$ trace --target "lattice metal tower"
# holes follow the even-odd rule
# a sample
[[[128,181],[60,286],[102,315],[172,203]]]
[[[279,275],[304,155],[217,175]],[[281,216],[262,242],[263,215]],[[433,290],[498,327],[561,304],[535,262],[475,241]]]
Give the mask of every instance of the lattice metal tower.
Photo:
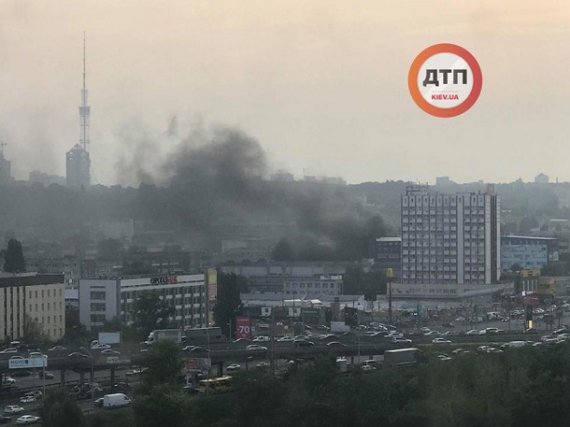
[[[82,103],[79,108],[80,120],[80,144],[84,150],[88,151],[87,150],[88,145],[90,141],[89,138],[90,107],[88,104],[88,91],[86,85],[86,39],[84,31],[83,46],[83,85],[81,93],[81,99]]]

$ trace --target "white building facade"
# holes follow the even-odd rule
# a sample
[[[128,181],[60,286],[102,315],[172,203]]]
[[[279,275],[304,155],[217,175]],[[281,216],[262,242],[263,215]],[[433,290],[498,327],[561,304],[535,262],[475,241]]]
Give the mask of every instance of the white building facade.
[[[104,322],[118,318],[123,324],[130,325],[135,321],[133,310],[136,299],[146,292],[156,292],[160,300],[167,302],[173,308],[173,315],[168,319],[169,323],[181,328],[186,327],[207,327],[207,292],[204,274],[183,275],[169,274],[158,276],[107,280],[93,279],[80,280],[79,289],[79,310],[80,322],[89,330],[103,326]]]
[[[500,278],[500,200],[490,187],[486,193],[472,193],[442,194],[429,192],[426,187],[410,186],[401,198],[402,270],[400,282],[404,284],[488,284],[497,283]]]

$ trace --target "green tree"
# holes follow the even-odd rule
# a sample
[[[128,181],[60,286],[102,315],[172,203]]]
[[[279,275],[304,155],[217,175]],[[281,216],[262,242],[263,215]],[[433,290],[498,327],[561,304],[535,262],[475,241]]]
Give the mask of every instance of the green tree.
[[[18,240],[14,239],[10,239],[8,242],[7,248],[4,255],[5,261],[3,268],[5,272],[15,273],[24,272],[26,271],[25,266],[25,260],[23,254],[22,245]]]
[[[44,398],[43,404],[40,410],[40,415],[43,427],[81,427],[85,425],[85,420],[83,414],[76,401],[65,389],[60,388],[51,390]]]
[[[229,338],[229,323],[235,324],[235,316],[239,313],[241,306],[240,291],[247,289],[247,280],[242,276],[235,275],[234,273],[218,273],[218,291],[216,304],[214,308],[214,319],[217,326],[221,327],[225,335]]]
[[[165,300],[160,299],[159,294],[154,291],[147,291],[142,293],[135,301],[133,305],[134,321],[134,325],[142,337],[146,337],[153,329],[164,329],[169,327],[169,317],[173,316],[174,312],[174,306],[170,304]]]
[[[183,427],[188,424],[184,412],[184,401],[186,397],[180,390],[180,387],[175,388],[167,384],[163,384],[154,386],[148,395],[140,395],[134,400],[133,407],[136,425],[138,427],[153,427],[158,426],[179,427]]]
[[[143,373],[143,383],[147,391],[152,389],[154,386],[162,384],[175,384],[183,366],[183,356],[181,348],[175,342],[168,340],[160,340],[152,344],[148,352],[144,354],[143,365],[149,369]]]
[[[28,343],[36,343],[42,340],[43,336],[43,331],[38,319],[32,319],[27,313],[24,317],[24,321],[23,332],[24,340]]]

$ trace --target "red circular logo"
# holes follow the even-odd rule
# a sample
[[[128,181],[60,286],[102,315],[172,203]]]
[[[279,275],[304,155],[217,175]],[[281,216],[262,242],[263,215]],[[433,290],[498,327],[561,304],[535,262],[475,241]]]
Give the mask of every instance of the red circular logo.
[[[457,45],[444,43],[431,46],[422,51],[414,60],[410,68],[408,78],[408,86],[413,99],[420,108],[433,116],[446,118],[458,116],[471,108],[478,98],[482,88],[482,74],[478,63],[472,54],[465,49]]]

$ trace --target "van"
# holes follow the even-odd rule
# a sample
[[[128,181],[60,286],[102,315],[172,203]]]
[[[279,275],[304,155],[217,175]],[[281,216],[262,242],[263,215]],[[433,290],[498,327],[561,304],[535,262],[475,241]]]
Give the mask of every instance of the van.
[[[103,407],[109,409],[126,406],[128,406],[131,402],[128,396],[123,393],[115,393],[111,394],[107,394],[103,396]]]

